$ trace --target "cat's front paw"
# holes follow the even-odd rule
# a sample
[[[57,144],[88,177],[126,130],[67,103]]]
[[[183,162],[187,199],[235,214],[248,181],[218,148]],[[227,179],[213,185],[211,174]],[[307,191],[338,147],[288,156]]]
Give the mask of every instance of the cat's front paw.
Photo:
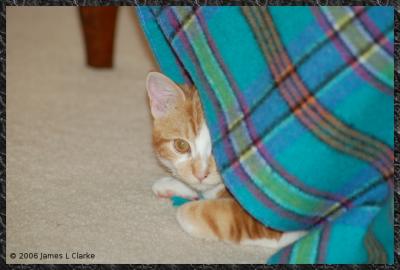
[[[163,177],[157,181],[153,184],[152,189],[155,195],[162,198],[169,198],[173,196],[177,196],[185,198],[192,200],[195,200],[199,198],[199,197],[198,193],[178,180],[174,178],[170,177]]]

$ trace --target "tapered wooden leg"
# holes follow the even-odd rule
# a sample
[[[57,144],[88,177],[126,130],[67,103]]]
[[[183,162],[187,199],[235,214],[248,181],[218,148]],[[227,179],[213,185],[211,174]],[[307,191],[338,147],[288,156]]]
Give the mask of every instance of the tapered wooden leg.
[[[113,58],[114,36],[117,11],[117,7],[111,6],[113,7],[80,7],[79,10],[85,43],[86,51],[86,60],[88,65],[93,67],[104,68],[112,67],[113,63]]]

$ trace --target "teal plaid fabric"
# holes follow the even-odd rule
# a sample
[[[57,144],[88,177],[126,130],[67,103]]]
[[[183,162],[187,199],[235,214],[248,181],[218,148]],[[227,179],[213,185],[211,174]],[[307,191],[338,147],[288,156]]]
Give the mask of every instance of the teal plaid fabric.
[[[393,263],[393,163],[394,159],[393,52],[393,7],[145,7],[137,7],[141,23],[162,71],[178,83],[194,84],[198,89],[213,142],[213,153],[225,184],[245,209],[265,225],[284,231],[307,229],[309,233],[293,244],[279,251],[269,259],[267,263]]]

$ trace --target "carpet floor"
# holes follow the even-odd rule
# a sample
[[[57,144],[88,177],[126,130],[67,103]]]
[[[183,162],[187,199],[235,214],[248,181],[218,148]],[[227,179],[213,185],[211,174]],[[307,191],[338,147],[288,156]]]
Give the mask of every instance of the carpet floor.
[[[211,242],[192,238],[181,230],[175,218],[175,210],[168,200],[155,198],[150,189],[155,180],[166,175],[155,159],[151,147],[151,123],[144,86],[146,73],[158,68],[150,56],[141,32],[135,23],[133,8],[121,7],[117,23],[114,69],[95,69],[86,67],[84,49],[77,8],[71,7],[7,7],[7,186],[7,263],[263,263],[272,251],[257,247],[228,245],[220,242]],[[95,254],[95,259],[68,259],[74,252]],[[40,258],[42,254],[62,254],[61,258]],[[29,255],[20,257],[20,253],[38,253],[38,260]],[[10,253],[16,253],[16,259],[10,259]]]

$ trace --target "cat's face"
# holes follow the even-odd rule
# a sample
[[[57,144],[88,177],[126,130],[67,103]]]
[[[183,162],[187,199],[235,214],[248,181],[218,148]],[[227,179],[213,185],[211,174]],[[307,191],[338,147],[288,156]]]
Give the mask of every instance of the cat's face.
[[[212,146],[209,131],[205,122],[200,101],[196,90],[184,87],[182,89],[169,79],[160,73],[154,72],[150,72],[147,78],[147,88],[153,120],[153,143],[156,154],[161,163],[171,171],[173,175],[200,192],[209,189],[221,182],[211,150]]]

